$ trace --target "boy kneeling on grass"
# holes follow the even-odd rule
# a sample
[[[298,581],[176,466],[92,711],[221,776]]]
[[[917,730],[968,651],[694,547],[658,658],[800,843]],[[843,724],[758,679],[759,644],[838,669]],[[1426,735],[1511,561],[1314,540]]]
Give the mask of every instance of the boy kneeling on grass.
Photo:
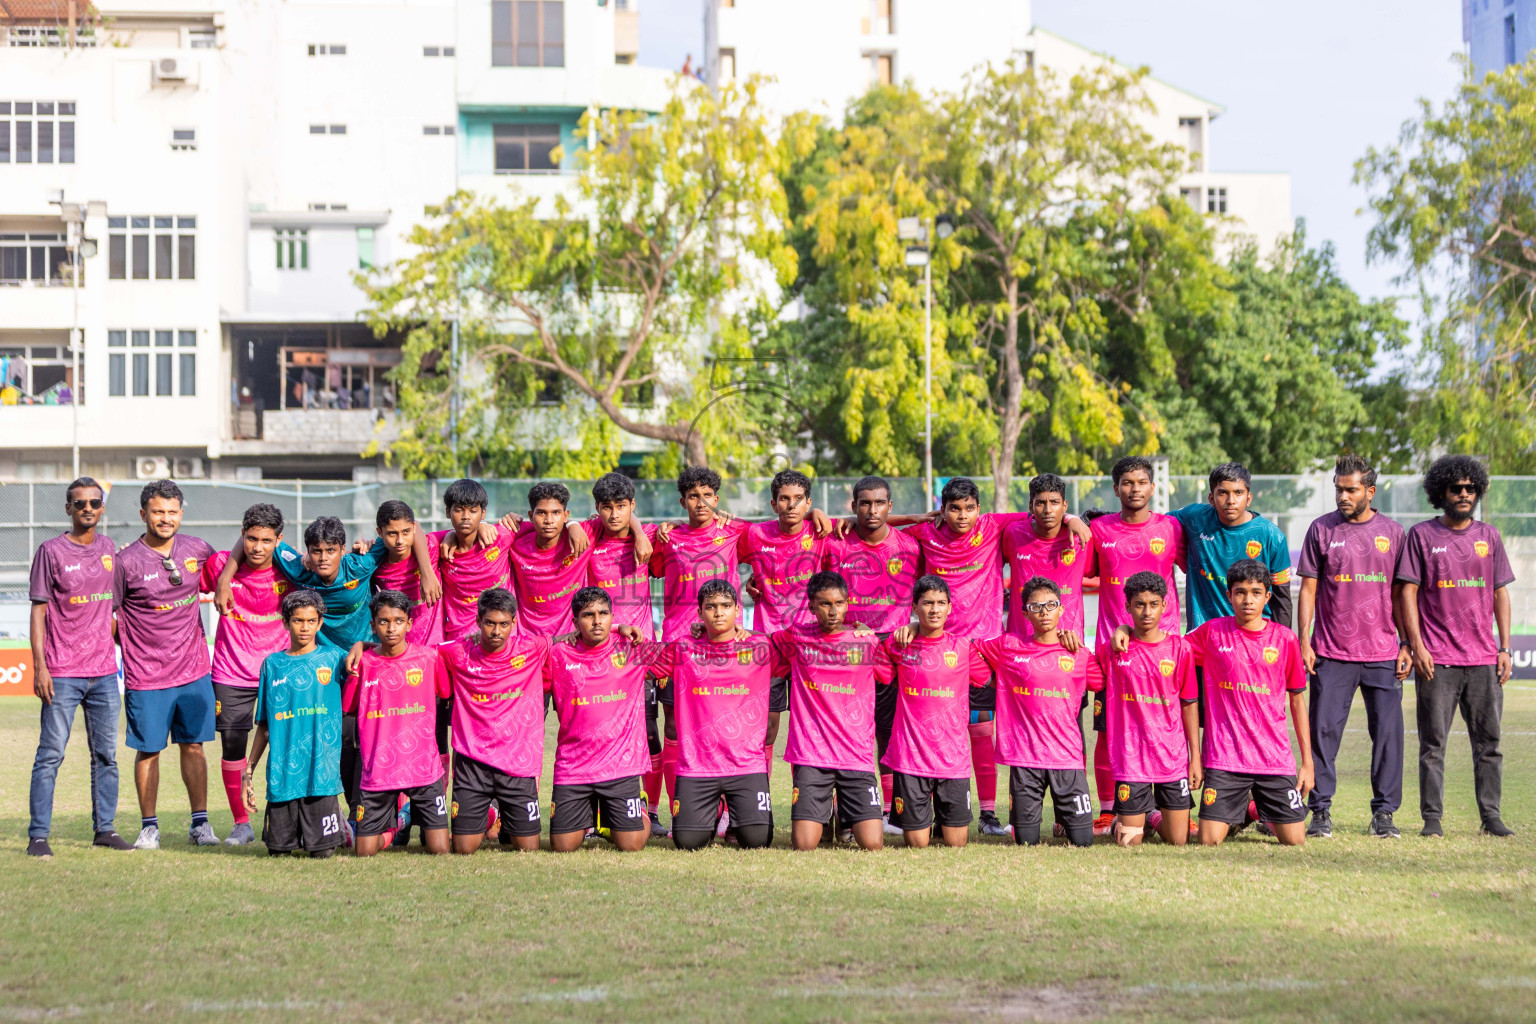
[[[1271,569],[1256,559],[1239,559],[1227,571],[1227,590],[1234,614],[1205,622],[1186,638],[1205,678],[1205,718],[1202,744],[1204,772],[1200,819],[1200,840],[1203,845],[1220,845],[1234,827],[1240,829],[1250,820],[1249,805],[1252,799],[1258,819],[1268,824],[1282,845],[1302,845],[1305,841],[1306,800],[1314,779],[1305,693],[1307,685],[1298,639],[1292,629],[1262,617],[1269,595]],[[1288,709],[1296,736],[1301,760],[1299,772],[1285,730]],[[1122,625],[1111,642],[1118,653],[1125,652],[1130,636]]]
[[[343,792],[340,770],[342,723],[341,679],[345,653],[330,644],[317,643],[325,607],[322,596],[308,589],[291,591],[282,598],[280,611],[289,636],[289,649],[268,655],[261,664],[255,711],[256,730],[249,762],[253,773],[266,749],[272,749],[267,768],[267,800],[262,840],[271,856],[303,851],[316,858],[329,857],[345,840],[337,797]],[[254,803],[248,793],[245,802]]]

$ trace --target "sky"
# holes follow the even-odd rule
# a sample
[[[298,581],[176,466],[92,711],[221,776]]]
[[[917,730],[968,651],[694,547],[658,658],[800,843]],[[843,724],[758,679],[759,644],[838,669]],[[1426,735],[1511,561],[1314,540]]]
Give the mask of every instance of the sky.
[[[1288,171],[1292,177],[1292,214],[1306,221],[1309,244],[1334,243],[1342,276],[1361,294],[1374,298],[1406,292],[1390,283],[1395,267],[1366,264],[1365,237],[1372,221],[1356,212],[1366,205],[1366,193],[1351,183],[1354,162],[1370,147],[1392,144],[1403,121],[1414,116],[1419,97],[1441,102],[1456,86],[1459,71],[1451,56],[1461,51],[1460,0],[1032,0],[1033,23],[1090,49],[1104,52],[1127,64],[1149,66],[1153,76],[1226,107],[1210,129],[1213,171]],[[697,62],[702,50],[702,0],[642,0],[640,63],[677,69],[690,52]],[[1398,312],[1413,320],[1412,303],[1402,302]]]

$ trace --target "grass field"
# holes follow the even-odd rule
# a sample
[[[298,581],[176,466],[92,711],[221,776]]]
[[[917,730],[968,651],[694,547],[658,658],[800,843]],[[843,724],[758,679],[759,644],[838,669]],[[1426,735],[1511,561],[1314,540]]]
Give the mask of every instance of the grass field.
[[[162,851],[119,855],[91,849],[83,728],[78,726],[59,785],[52,862],[24,858],[29,771],[37,737],[34,701],[0,698],[0,1020],[197,1018],[214,1021],[351,1019],[601,1021],[1005,1020],[1528,1021],[1536,1017],[1536,907],[1531,863],[1536,837],[1536,686],[1511,683],[1505,708],[1505,818],[1521,834],[1505,841],[1477,837],[1465,732],[1452,737],[1444,841],[1419,839],[1412,734],[1401,841],[1369,839],[1364,710],[1357,704],[1343,754],[1335,838],[1290,851],[1247,833],[1218,850],[1020,848],[986,840],[959,851],[711,850],[685,855],[658,841],[636,856],[596,847],[566,856],[485,851],[468,859],[393,852],[371,861],[268,859],[261,848],[195,850],[185,845],[186,799],[174,775],[162,787]],[[131,840],[138,826],[128,751],[123,751],[119,830]],[[783,845],[789,784],[782,764],[774,782]],[[231,823],[218,790],[212,818],[221,837]]]

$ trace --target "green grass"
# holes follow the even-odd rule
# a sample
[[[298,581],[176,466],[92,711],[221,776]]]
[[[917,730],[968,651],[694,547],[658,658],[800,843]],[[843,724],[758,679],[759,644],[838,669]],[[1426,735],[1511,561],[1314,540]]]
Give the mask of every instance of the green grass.
[[[658,841],[636,856],[596,847],[566,856],[485,851],[466,859],[391,852],[372,861],[268,859],[260,848],[195,850],[185,846],[186,800],[174,773],[162,784],[162,851],[119,855],[91,849],[86,766],[80,725],[59,782],[52,862],[24,858],[29,770],[37,733],[34,701],[0,698],[0,1021],[75,1016],[84,1019],[312,1020],[326,1018],[456,1021],[840,1020],[1527,1021],[1536,1013],[1536,924],[1531,867],[1536,824],[1536,688],[1510,688],[1505,710],[1505,817],[1521,834],[1509,842],[1477,837],[1465,733],[1452,737],[1444,841],[1419,839],[1412,734],[1402,840],[1387,843],[1364,836],[1369,796],[1363,710],[1357,703],[1344,751],[1334,839],[1291,851],[1247,833],[1217,850],[1020,848],[987,840],[960,851],[711,850],[685,855]],[[118,825],[131,840],[138,820],[126,750]],[[783,844],[789,784],[782,766],[774,782]],[[222,836],[231,822],[216,788],[213,821]]]

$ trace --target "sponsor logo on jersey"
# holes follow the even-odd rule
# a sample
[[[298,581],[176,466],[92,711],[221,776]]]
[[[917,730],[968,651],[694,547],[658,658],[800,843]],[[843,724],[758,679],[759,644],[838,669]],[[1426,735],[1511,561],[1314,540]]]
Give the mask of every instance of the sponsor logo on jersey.
[[[1117,786],[1117,799],[1123,802],[1128,801],[1130,796],[1130,789],[1129,785],[1122,783]]]
[[[1272,665],[1276,663],[1279,657],[1279,652],[1278,648],[1271,646],[1266,646],[1263,650],[1263,657],[1266,664]]]
[[[1387,537],[1378,535],[1374,539],[1375,546],[1379,552],[1386,553],[1390,551],[1390,541]]]
[[[316,676],[320,685],[324,686],[331,682],[333,674],[332,669],[323,667],[316,670]]]
[[[951,651],[947,651],[943,653],[943,659],[945,666],[952,669],[957,666],[958,660],[958,656],[957,652]]]
[[[1175,662],[1170,659],[1162,659],[1159,663],[1159,671],[1165,677],[1171,677],[1175,670]]]
[[[1203,804],[1207,806],[1213,805],[1217,798],[1217,793],[1215,789],[1211,788],[1205,788],[1203,793],[1202,800]]]
[[[405,676],[408,684],[413,687],[419,686],[422,683],[424,676],[423,670],[418,668],[406,670]]]
[[[792,804],[797,804],[800,795],[800,791],[798,787],[793,787],[792,792]]]
[[[1479,558],[1483,558],[1487,557],[1489,550],[1489,544],[1485,541],[1480,540],[1475,542],[1473,546],[1476,554]]]
[[[1061,671],[1071,671],[1075,664],[1075,660],[1072,656],[1066,655],[1058,656],[1057,663]]]
[[[1262,551],[1262,543],[1256,540],[1250,540],[1246,543],[1245,550],[1248,558],[1258,558]]]
[[[101,562],[103,569],[110,572],[113,568],[113,560],[111,555],[103,555],[101,558]]]
[[[1154,555],[1161,555],[1166,547],[1166,539],[1159,537],[1153,537],[1150,541],[1150,549]]]
[[[891,558],[886,564],[887,570],[890,575],[899,575],[903,567],[903,561],[899,558]]]
[[[893,798],[892,810],[895,815],[899,815],[903,813],[904,803],[902,797],[898,796]]]

